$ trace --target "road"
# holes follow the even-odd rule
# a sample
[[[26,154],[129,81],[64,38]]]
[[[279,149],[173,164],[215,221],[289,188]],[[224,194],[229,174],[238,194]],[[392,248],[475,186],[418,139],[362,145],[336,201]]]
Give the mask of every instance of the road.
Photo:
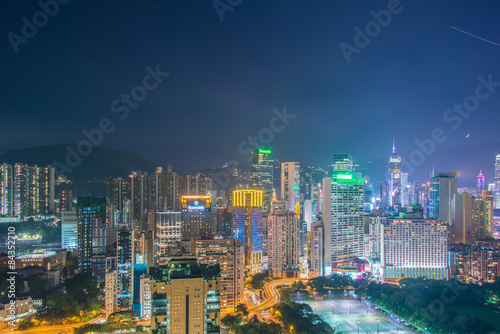
[[[93,323],[98,323],[101,318],[104,318],[104,316],[100,316],[97,318],[92,319],[86,323],[82,323],[63,325],[52,325],[40,326],[32,328],[22,331],[15,331],[14,333],[25,334],[65,334],[69,334],[73,333],[75,329],[80,327],[86,324]],[[9,327],[4,329],[0,330],[0,334],[13,333]]]
[[[298,281],[308,281],[308,278],[286,278],[272,281],[268,283],[264,286],[264,290],[266,298],[263,302],[256,306],[248,308],[249,313],[255,313],[264,311],[273,307],[278,304],[280,300],[280,296],[277,290],[279,287],[291,285]]]

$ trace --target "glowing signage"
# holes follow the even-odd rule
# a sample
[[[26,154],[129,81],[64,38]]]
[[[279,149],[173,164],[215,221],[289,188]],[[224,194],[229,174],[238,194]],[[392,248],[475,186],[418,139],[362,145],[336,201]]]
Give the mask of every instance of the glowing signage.
[[[295,191],[296,190],[299,190],[299,186],[294,186]]]
[[[270,154],[272,153],[271,149],[259,149],[258,152],[262,154]]]
[[[340,174],[336,176],[338,177],[336,178],[341,179],[352,179],[352,175],[348,175]]]
[[[195,200],[192,204],[194,205],[189,205],[187,206],[188,210],[204,210],[205,208],[205,206],[204,205],[200,205],[199,201]]]

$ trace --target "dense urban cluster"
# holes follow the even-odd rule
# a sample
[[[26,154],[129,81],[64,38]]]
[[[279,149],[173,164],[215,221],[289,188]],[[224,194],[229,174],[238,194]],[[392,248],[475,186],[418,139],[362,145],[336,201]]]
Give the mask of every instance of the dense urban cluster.
[[[251,169],[238,164],[189,175],[159,166],[153,173],[132,170],[129,176],[114,176],[104,180],[79,180],[56,174],[52,166],[43,167],[4,163],[0,165],[0,232],[4,241],[1,246],[2,291],[13,290],[13,295],[1,294],[0,320],[4,323],[15,321],[20,329],[46,324],[83,324],[78,333],[125,331],[161,333],[220,333],[222,326],[236,333],[333,333],[334,329],[304,301],[359,298],[409,321],[407,330],[424,328],[437,333],[468,333],[472,330],[493,331],[496,327],[459,310],[469,307],[496,307],[498,301],[498,279],[500,275],[500,242],[497,238],[500,215],[500,153],[494,162],[495,180],[488,185],[480,172],[474,188],[458,188],[459,172],[432,172],[428,180],[411,181],[393,147],[384,181],[378,182],[367,177],[349,154],[335,154],[329,168],[306,167],[297,162],[278,162],[271,147],[261,147],[253,151]],[[442,302],[447,311],[438,316],[426,309],[446,289],[452,288],[462,296],[455,301]],[[107,196],[84,196],[73,186],[84,182],[99,182],[106,185]],[[281,290],[281,302],[265,304],[273,284]]]

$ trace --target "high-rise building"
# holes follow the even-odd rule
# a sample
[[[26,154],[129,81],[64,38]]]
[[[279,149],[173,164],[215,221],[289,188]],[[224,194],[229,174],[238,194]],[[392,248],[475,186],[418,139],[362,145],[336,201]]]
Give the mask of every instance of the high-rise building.
[[[275,277],[298,277],[300,272],[299,263],[300,265],[300,218],[293,212],[287,212],[285,213],[272,213],[267,218],[268,257],[268,269],[271,275]]]
[[[414,188],[413,203],[416,203],[421,205],[424,211],[424,213],[423,211],[424,217],[428,217],[428,212],[429,190],[429,182],[423,181],[415,181],[414,184]]]
[[[234,190],[232,199],[233,209],[233,228],[234,238],[240,240],[241,244],[244,248],[244,258],[245,266],[249,268],[252,272],[258,271],[261,267],[262,259],[262,236],[263,232],[262,222],[263,218],[262,214],[263,194],[263,190],[248,189]]]
[[[120,311],[118,304],[118,289],[119,285],[118,280],[118,273],[115,269],[106,271],[105,276],[105,305],[106,319],[113,313]]]
[[[381,235],[381,263],[384,280],[398,280],[404,278],[412,278],[425,277],[429,279],[448,279],[448,225],[438,220],[410,219],[390,219],[382,225]]]
[[[77,215],[76,211],[72,210],[73,211],[61,211],[61,248],[69,250],[76,249],[78,248],[78,222]]]
[[[211,195],[185,195],[181,197],[182,209],[182,223],[181,228],[182,240],[189,240],[193,241],[203,238],[211,238],[214,234],[213,217],[211,207]]]
[[[272,152],[271,148],[260,148],[254,150],[252,155],[253,159],[252,164],[252,176],[253,188],[256,189],[263,190],[263,213],[268,214],[271,210],[271,204],[273,197],[273,177],[274,161],[271,157]]]
[[[91,272],[97,279],[98,283],[102,284],[105,283],[106,258],[107,216],[107,209],[106,198],[88,197],[77,197],[77,204],[78,234],[78,268],[80,273],[85,272]]]
[[[300,163],[296,162],[283,162],[281,166],[281,199],[287,202],[287,210],[295,212],[297,207],[297,203],[300,203]]]
[[[64,188],[59,191],[59,212],[66,211],[71,211],[72,209],[73,201],[72,192],[69,188]]]
[[[244,302],[243,298],[244,288],[244,273],[243,250],[239,239],[217,239],[196,240],[196,256],[199,263],[212,266],[216,265],[220,265],[220,307],[221,317],[227,314],[235,313],[237,305]]]
[[[14,215],[14,183],[13,170],[13,166],[5,163],[0,166],[0,214],[3,215],[10,216]]]
[[[168,265],[161,266],[152,274],[151,289],[152,300],[151,321],[151,329],[159,333],[182,334],[211,333],[220,333],[220,304],[219,285],[220,279],[211,268],[197,263],[195,259],[172,259]]]
[[[143,215],[150,207],[150,185],[150,178],[146,173],[134,171],[128,176],[128,181],[130,185],[130,197],[132,208],[132,219],[142,219]]]
[[[118,308],[121,310],[130,310],[132,306],[133,300],[134,281],[133,277],[134,271],[134,257],[135,253],[134,246],[134,231],[129,229],[126,225],[121,225],[118,231],[117,246],[117,252],[118,296]]]
[[[156,212],[156,255],[158,260],[163,257],[169,257],[177,253],[177,244],[182,240],[181,227],[182,225],[181,212]]]
[[[169,172],[166,177],[166,193],[167,209],[170,211],[181,211],[181,201],[182,189],[181,191],[182,185],[181,176],[176,172]]]
[[[436,219],[445,222],[450,226],[454,226],[453,221],[452,202],[455,194],[457,194],[458,187],[457,180],[458,172],[448,172],[444,173],[438,173],[432,176],[429,189],[429,210],[428,208],[429,219]]]
[[[149,275],[143,274],[140,278],[140,302],[141,312],[140,317],[144,320],[150,320],[151,318],[152,301],[151,298],[151,280]]]
[[[324,252],[324,244],[323,227],[321,221],[314,221],[311,225],[310,241],[311,245],[310,247],[311,251],[311,266],[309,275],[310,277],[317,276],[324,276],[324,260],[323,256]]]
[[[500,154],[498,154],[496,155],[495,166],[495,208],[500,208]]]
[[[332,176],[323,179],[323,205],[322,210],[323,214],[325,275],[329,275],[333,262],[352,260],[364,256],[364,212],[363,208],[364,200],[364,179],[360,178],[356,178],[357,174],[352,172],[352,158],[348,155],[335,155]]]
[[[482,171],[481,170],[477,177],[477,192],[480,196],[481,195],[483,190],[487,190],[486,188],[485,177],[482,173]]]
[[[166,209],[166,179],[162,167],[158,167],[155,173],[151,175],[151,209],[156,210],[162,210]]]
[[[390,178],[389,181],[388,198],[389,206],[398,206],[403,207],[408,205],[409,203],[407,187],[408,183],[408,173],[403,173],[400,169],[401,162],[402,160],[400,156],[396,154],[395,148],[395,144],[393,141],[393,147],[392,154],[389,160],[389,174]]]

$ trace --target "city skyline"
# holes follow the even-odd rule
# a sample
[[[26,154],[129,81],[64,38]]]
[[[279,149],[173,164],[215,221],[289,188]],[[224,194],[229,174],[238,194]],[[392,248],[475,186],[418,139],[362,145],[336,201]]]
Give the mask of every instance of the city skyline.
[[[406,160],[418,147],[415,142],[431,138],[434,129],[442,128],[446,137],[415,171],[414,180],[425,179],[434,165],[437,170],[458,170],[468,186],[482,169],[488,182],[493,178],[492,160],[500,143],[494,128],[499,116],[494,111],[499,99],[495,86],[500,78],[495,58],[498,46],[464,33],[495,42],[500,42],[495,14],[499,4],[468,1],[460,4],[450,1],[435,3],[400,1],[389,21],[368,44],[346,58],[346,44],[355,47],[356,27],[362,29],[389,6],[390,0],[365,4],[354,3],[311,5],[301,1],[276,1],[262,8],[257,4],[243,2],[221,16],[211,3],[200,5],[171,2],[117,8],[113,2],[99,5],[67,3],[59,6],[58,11],[28,42],[17,45],[17,54],[11,42],[13,34],[22,36],[23,16],[30,21],[40,6],[8,2],[0,30],[6,37],[0,47],[5,79],[2,133],[13,139],[0,145],[0,152],[44,144],[76,144],[85,138],[81,131],[96,129],[103,118],[111,119],[115,130],[104,135],[100,146],[127,150],[162,164],[170,164],[186,172],[220,165],[231,160],[244,160],[237,146],[269,126],[277,111],[295,115],[269,143],[280,156],[280,161],[299,161],[305,165],[326,166],[333,154],[349,152],[359,161],[386,159],[392,139],[396,138],[397,152]],[[493,84],[491,94],[466,118],[457,119],[458,113],[446,114],[456,104],[465,104],[481,82],[490,80]],[[119,99],[142,83],[145,76],[155,72],[161,76],[147,82],[147,97],[136,106],[115,113],[111,106],[118,98],[117,109],[126,107]],[[209,140],[199,140],[204,128],[210,131]],[[90,15],[95,18],[89,29],[78,29],[89,24]],[[62,53],[57,48],[63,41],[67,44]],[[184,145],[173,145],[181,139]],[[471,159],[457,158],[464,154]],[[215,142],[219,148],[212,152]]]

